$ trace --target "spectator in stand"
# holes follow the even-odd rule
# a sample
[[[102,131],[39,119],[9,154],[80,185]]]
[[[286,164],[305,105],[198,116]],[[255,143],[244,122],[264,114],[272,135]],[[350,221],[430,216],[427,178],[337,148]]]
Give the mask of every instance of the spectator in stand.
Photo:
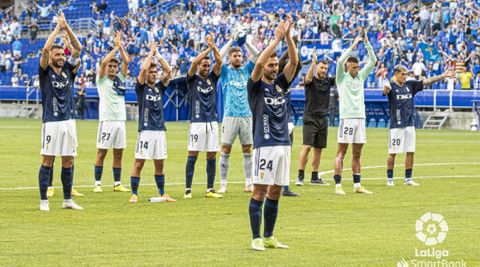
[[[14,87],[18,87],[19,85],[19,77],[17,72],[16,71],[13,77],[12,75],[11,82],[12,86]]]
[[[40,12],[40,19],[48,19],[48,18],[50,15],[51,10],[54,3],[54,1],[53,1],[48,5],[46,5],[46,2],[43,2],[41,6],[38,4],[37,3],[37,7]]]
[[[6,52],[4,51],[3,50],[0,54],[0,73],[5,72],[6,70]]]
[[[12,47],[14,59],[18,59],[22,56],[21,54],[22,46],[22,42],[20,40],[15,38],[12,44]]]
[[[467,70],[467,66],[466,68],[464,65],[462,73],[461,73],[457,76],[461,83],[461,89],[464,90],[468,90],[472,89],[471,82],[472,76],[473,78],[473,74],[472,72]]]
[[[37,38],[38,29],[39,29],[38,25],[34,19],[30,24],[29,26],[30,40],[30,44],[35,43]]]
[[[418,61],[414,63],[412,67],[413,73],[416,80],[420,80],[421,75],[422,77],[423,72],[427,70],[426,67],[423,62],[419,61]]]

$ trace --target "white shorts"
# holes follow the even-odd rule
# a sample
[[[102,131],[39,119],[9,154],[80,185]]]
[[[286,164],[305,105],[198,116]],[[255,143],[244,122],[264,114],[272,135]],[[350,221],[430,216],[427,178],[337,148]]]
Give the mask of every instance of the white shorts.
[[[76,124],[75,120],[66,120],[62,121],[44,122],[42,128],[42,142],[41,153],[42,155],[57,156],[77,156],[77,146],[78,148],[77,135]]]
[[[253,184],[285,186],[289,184],[290,176],[290,164],[291,146],[269,146],[267,147],[261,147],[253,149],[253,156],[254,164],[252,165],[253,175]]]
[[[365,118],[347,118],[345,119],[341,119],[338,130],[338,143],[355,144],[365,144],[367,140],[366,135]]]
[[[96,147],[100,149],[108,149],[112,148],[119,149],[124,149],[126,146],[126,136],[125,121],[100,121],[97,134],[97,143]]]
[[[396,128],[390,129],[389,138],[389,145],[388,154],[395,154],[409,152],[415,152],[416,135],[415,131],[415,127],[410,126],[405,128]]]
[[[219,140],[218,122],[195,122],[190,124],[188,134],[188,151],[199,151],[216,152],[220,151]]]
[[[155,131],[145,130],[138,133],[138,138],[136,146],[135,159],[147,159],[162,160],[167,158],[167,147],[166,136],[165,131]]]
[[[241,145],[249,145],[253,144],[252,121],[252,117],[224,117],[222,125],[222,138],[221,140],[222,144],[230,146],[233,144],[238,134]]]
[[[289,135],[291,135],[294,129],[294,123],[292,122],[288,122],[288,129]]]

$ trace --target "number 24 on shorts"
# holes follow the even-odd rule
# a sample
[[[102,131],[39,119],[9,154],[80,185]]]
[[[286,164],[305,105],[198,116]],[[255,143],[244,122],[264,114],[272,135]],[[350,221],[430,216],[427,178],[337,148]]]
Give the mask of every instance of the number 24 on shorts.
[[[260,162],[259,169],[262,170],[268,169],[271,172],[273,168],[273,161],[271,160],[267,162],[267,160],[263,159],[261,159]]]

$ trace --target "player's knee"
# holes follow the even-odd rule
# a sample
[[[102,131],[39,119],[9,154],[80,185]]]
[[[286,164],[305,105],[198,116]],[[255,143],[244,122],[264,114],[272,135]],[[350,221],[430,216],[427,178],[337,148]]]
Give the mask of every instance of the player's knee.
[[[108,150],[106,149],[98,149],[97,152],[97,157],[101,159],[104,159],[106,157]]]
[[[251,147],[253,146],[249,145],[243,145],[242,148],[242,152],[245,153],[251,153]]]
[[[262,190],[254,190],[254,192],[252,194],[252,198],[258,201],[263,201],[265,199],[266,195],[266,191]]]
[[[355,151],[353,152],[352,153],[352,158],[355,160],[360,160],[361,156],[361,151]]]
[[[67,168],[71,168],[73,165],[73,157],[62,157],[62,167]]]
[[[42,165],[47,167],[51,167],[53,166],[54,158],[55,157],[48,156],[44,156],[42,161]]]
[[[320,148],[314,148],[314,156],[320,156],[322,152],[322,149]]]
[[[230,154],[231,152],[231,146],[225,145],[223,145],[222,148],[222,152],[225,154]]]
[[[307,145],[305,145],[302,147],[302,151],[305,153],[309,153],[311,149],[311,146]]]
[[[216,152],[207,152],[207,159],[216,159]]]
[[[144,161],[141,161],[137,160],[136,162],[135,160],[134,167],[136,170],[140,170],[142,169],[144,165]]]

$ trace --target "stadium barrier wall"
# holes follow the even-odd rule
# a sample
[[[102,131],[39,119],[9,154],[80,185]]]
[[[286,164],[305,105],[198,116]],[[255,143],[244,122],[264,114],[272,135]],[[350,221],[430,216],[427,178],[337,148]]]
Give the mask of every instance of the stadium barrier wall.
[[[432,109],[434,112],[440,110],[473,109],[473,104],[479,102],[480,98],[476,90],[462,91],[458,90],[454,91],[440,90],[425,90],[418,93],[415,97],[415,104],[417,108],[423,108]],[[26,117],[35,105],[41,103],[41,95],[39,91],[32,87],[26,87],[0,86],[0,102],[17,103],[17,105],[3,106],[0,116],[11,117],[16,113],[15,117]],[[165,93],[164,102],[164,112],[166,121],[181,121],[188,120],[189,111],[187,97],[186,82],[184,78],[178,78],[172,80]],[[386,116],[388,121],[388,114],[378,114],[381,113],[388,113],[388,99],[382,94],[382,90],[376,89],[365,89],[365,100],[367,108],[371,107],[371,112],[367,111],[367,116],[371,113],[372,118],[379,119],[374,116]],[[96,88],[86,88],[86,113],[84,118],[89,119],[98,119],[98,93]],[[296,88],[291,90],[292,105],[297,112],[297,116],[301,118],[305,101],[304,92],[303,88]],[[129,119],[136,120],[136,96],[134,88],[128,88],[125,97]],[[223,118],[223,97],[220,88],[217,88],[218,92],[217,97],[217,109],[220,120]],[[13,111],[17,108],[18,112]]]

